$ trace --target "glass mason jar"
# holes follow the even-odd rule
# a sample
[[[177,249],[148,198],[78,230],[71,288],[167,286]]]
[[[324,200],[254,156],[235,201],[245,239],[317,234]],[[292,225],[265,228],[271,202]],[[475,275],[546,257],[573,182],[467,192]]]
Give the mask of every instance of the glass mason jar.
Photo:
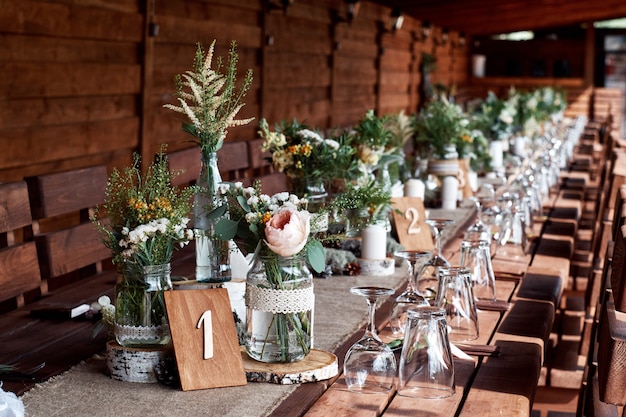
[[[314,306],[313,277],[306,264],[306,259],[303,253],[287,257],[267,253],[257,255],[247,276],[246,293],[247,320],[246,347],[249,357],[262,362],[294,362],[303,359],[311,350],[313,339],[313,310]]]
[[[116,286],[115,319],[114,333],[117,341],[123,347],[155,347],[167,345],[170,341],[170,334],[163,293],[172,288],[170,276],[171,271],[170,264],[144,266],[139,271],[131,266],[125,265],[120,268],[120,279]]]
[[[320,178],[298,178],[296,179],[292,179],[292,186],[294,194],[301,198],[306,198],[308,201],[307,210],[312,213],[316,213],[326,205],[329,196],[324,181]]]
[[[195,195],[194,214],[194,231],[196,250],[196,280],[202,282],[225,282],[231,280],[231,267],[229,259],[229,246],[228,241],[220,239],[215,236],[215,226],[220,217],[211,215],[212,211],[218,207],[227,204],[226,199],[217,195],[218,187],[222,182],[217,163],[217,155],[214,151],[202,155],[201,171],[197,183],[200,189]]]

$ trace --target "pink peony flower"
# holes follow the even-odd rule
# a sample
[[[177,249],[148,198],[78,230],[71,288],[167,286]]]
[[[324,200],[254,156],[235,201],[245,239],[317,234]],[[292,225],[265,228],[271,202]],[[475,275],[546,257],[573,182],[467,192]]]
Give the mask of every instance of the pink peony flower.
[[[265,227],[265,242],[272,251],[282,256],[291,256],[297,254],[303,249],[307,242],[310,231],[310,213],[307,211],[299,211],[291,207],[284,207],[274,214]]]

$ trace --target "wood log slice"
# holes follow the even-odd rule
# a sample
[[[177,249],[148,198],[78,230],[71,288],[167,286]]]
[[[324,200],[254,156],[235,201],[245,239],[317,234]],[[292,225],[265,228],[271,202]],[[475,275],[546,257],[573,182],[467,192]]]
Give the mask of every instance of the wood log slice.
[[[115,341],[111,339],[106,346],[106,361],[107,369],[112,379],[128,382],[145,383],[156,383],[158,381],[155,369],[159,362],[173,356],[173,353],[170,347],[156,348],[138,348],[124,347],[120,345]]]
[[[311,349],[310,353],[301,361],[289,363],[266,363],[257,361],[249,357],[243,346],[241,350],[244,367],[248,382],[265,382],[285,385],[319,381],[332,378],[338,374],[338,365],[337,358],[333,353],[315,349]]]

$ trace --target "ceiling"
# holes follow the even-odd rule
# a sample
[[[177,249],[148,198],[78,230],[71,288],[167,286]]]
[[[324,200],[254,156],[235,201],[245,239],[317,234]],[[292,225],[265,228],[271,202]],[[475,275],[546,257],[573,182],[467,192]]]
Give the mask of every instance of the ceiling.
[[[464,32],[471,36],[513,32],[523,30],[534,30],[573,25],[588,22],[617,18],[626,16],[626,0],[621,0],[372,0],[376,2],[390,7],[396,7],[403,13],[411,16],[421,21],[427,21],[433,25],[455,31]]]

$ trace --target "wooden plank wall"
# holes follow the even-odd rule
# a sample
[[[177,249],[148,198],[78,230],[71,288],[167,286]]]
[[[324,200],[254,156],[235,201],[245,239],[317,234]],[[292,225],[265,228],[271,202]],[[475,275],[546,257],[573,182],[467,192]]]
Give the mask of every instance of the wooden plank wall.
[[[404,26],[397,32],[390,32],[390,8],[364,1],[352,23],[346,21],[346,2],[342,0],[298,0],[284,11],[270,8],[266,0],[0,0],[0,123],[0,181],[18,180],[24,177],[100,164],[118,168],[130,163],[133,151],[140,151],[146,161],[165,142],[170,151],[189,147],[191,137],[181,132],[179,115],[163,108],[162,104],[174,102],[174,75],[191,68],[197,41],[206,45],[217,38],[216,55],[225,57],[231,40],[237,40],[241,78],[248,67],[254,70],[254,82],[239,116],[257,118],[249,126],[232,128],[227,140],[239,141],[255,139],[259,118],[266,117],[271,123],[295,117],[315,127],[324,128],[354,125],[369,108],[381,114],[400,111],[413,112],[418,109],[419,61],[422,50],[435,54],[440,64],[433,78],[436,82],[461,85],[467,81],[467,49],[435,44],[433,39],[420,40],[420,21],[405,17]]]

